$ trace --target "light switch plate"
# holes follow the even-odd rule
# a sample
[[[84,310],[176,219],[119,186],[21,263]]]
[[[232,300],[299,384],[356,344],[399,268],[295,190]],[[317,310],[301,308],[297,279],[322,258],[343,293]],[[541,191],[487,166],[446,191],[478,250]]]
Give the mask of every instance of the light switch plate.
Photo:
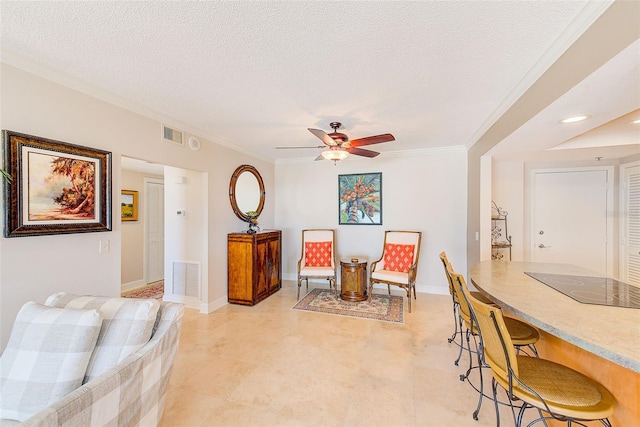
[[[110,251],[110,241],[108,240],[100,240],[99,243],[99,253],[106,253]]]

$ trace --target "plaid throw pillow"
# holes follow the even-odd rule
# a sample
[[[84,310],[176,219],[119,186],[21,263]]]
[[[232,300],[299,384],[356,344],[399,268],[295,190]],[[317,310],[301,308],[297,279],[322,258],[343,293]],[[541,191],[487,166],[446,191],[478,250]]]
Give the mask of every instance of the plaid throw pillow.
[[[412,265],[413,261],[415,245],[393,244],[389,243],[385,245],[384,265],[384,269],[387,270],[407,273]]]
[[[28,302],[19,311],[6,348],[0,359],[0,418],[23,421],[61,398],[81,385],[93,350],[96,344],[102,321],[101,317],[97,310],[74,310],[48,307],[34,302]]]
[[[88,296],[79,296],[62,292],[50,296],[45,303],[46,305],[64,308],[85,309],[97,309],[103,318],[101,331],[87,370],[84,382],[87,382],[112,368],[130,354],[136,351],[146,344],[151,337],[154,324],[156,320],[160,304],[154,299],[115,298]]]
[[[310,267],[331,267],[331,261],[332,241],[326,241],[324,242],[305,242],[305,266]]]

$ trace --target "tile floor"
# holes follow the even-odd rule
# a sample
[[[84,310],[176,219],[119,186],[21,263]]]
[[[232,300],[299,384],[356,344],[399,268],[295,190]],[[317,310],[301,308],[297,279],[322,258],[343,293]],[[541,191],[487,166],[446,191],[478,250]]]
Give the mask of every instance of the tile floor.
[[[179,347],[174,366],[161,426],[469,426],[480,427],[497,425],[492,401],[485,401],[477,422],[471,418],[479,396],[468,383],[459,381],[459,375],[465,371],[468,357],[464,355],[459,367],[453,365],[459,349],[446,341],[452,330],[451,298],[447,296],[419,293],[411,314],[407,313],[405,295],[405,323],[401,325],[384,322],[291,310],[296,301],[296,282],[285,281],[280,291],[253,307],[228,305],[208,315],[199,314],[196,310],[186,309]],[[509,412],[504,412],[501,425],[513,425]],[[391,291],[395,294],[406,295],[401,291]]]

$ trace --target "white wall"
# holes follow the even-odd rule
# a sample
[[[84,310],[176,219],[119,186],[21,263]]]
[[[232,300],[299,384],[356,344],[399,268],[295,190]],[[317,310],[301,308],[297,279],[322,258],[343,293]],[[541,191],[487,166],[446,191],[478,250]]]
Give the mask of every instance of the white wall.
[[[165,167],[165,191],[164,195],[165,213],[164,229],[165,241],[171,243],[165,246],[165,262],[164,267],[165,289],[171,289],[173,262],[186,262],[199,264],[201,260],[207,259],[207,242],[201,238],[208,234],[207,189],[206,174],[178,168]],[[202,303],[207,301],[208,293],[207,283],[208,279],[207,274],[202,274],[201,281],[202,285],[200,298],[177,297],[170,292],[165,291],[165,300],[184,303],[194,308],[199,308]],[[178,211],[187,213],[181,216]]]
[[[530,231],[530,177],[532,169],[562,169],[582,167],[607,166],[614,166],[616,171],[613,175],[614,182],[613,201],[611,210],[616,212],[619,205],[619,159],[605,160],[599,161],[530,162],[494,161],[492,166],[493,170],[492,179],[492,198],[505,210],[509,212],[508,219],[509,234],[513,236],[513,251],[512,255],[514,261],[530,261],[530,242],[531,238]],[[618,216],[613,214],[613,229],[610,235],[609,243],[613,251],[614,264],[617,265],[618,255],[619,224],[622,219]],[[617,267],[613,268],[612,275],[617,276]]]
[[[448,287],[438,255],[442,250],[446,251],[457,270],[466,273],[466,150],[459,148],[446,150],[429,150],[410,156],[395,157],[382,155],[372,159],[368,159],[351,156],[345,161],[334,164],[328,161],[276,162],[276,227],[283,231],[283,277],[290,279],[296,279],[298,261],[301,249],[301,230],[307,228],[336,228],[337,258],[353,255],[368,256],[370,261],[376,260],[381,254],[385,230],[415,230],[423,232],[417,280],[417,291],[448,294]],[[368,225],[338,225],[338,174],[382,172],[382,226]]]
[[[508,234],[512,236],[512,261],[524,261],[524,242],[525,238],[524,229],[524,208],[525,204],[524,195],[524,163],[521,161],[492,162],[492,191],[491,198],[501,209],[508,212],[507,218],[508,230]],[[509,258],[505,249],[505,259]]]
[[[207,247],[208,258],[203,260],[203,274],[207,274],[208,290],[207,309],[226,302],[227,281],[226,268],[226,233],[242,229],[243,225],[232,212],[228,199],[229,180],[236,167],[243,163],[253,164],[263,176],[268,197],[260,222],[267,227],[274,225],[274,165],[215,143],[201,135],[197,135],[203,147],[197,152],[165,142],[160,139],[161,121],[138,114],[3,63],[0,74],[2,91],[0,95],[0,128],[61,141],[112,151],[113,171],[120,170],[120,157],[124,155],[175,167],[206,172],[208,193],[208,230],[201,236]],[[42,302],[52,293],[62,291],[84,294],[115,296],[120,295],[121,275],[121,236],[122,224],[119,217],[119,197],[114,196],[112,205],[113,231],[106,232],[0,239],[0,293],[1,347],[4,348],[17,311],[28,300]],[[112,173],[112,192],[118,196],[122,187],[119,173]],[[98,253],[99,240],[110,239],[110,252]],[[192,133],[186,132],[187,139]],[[67,80],[65,84],[75,83]]]

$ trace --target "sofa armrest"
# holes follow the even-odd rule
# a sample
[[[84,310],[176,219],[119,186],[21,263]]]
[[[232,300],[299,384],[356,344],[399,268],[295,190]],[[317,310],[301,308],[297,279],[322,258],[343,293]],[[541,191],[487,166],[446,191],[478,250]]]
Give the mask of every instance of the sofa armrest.
[[[59,401],[24,421],[20,426],[68,426],[89,425],[93,427],[111,425],[125,426],[150,425],[158,425],[161,419],[174,358],[177,350],[184,309],[182,304],[162,302],[158,316],[158,320],[150,341],[138,351],[133,353],[116,366],[78,388]]]

